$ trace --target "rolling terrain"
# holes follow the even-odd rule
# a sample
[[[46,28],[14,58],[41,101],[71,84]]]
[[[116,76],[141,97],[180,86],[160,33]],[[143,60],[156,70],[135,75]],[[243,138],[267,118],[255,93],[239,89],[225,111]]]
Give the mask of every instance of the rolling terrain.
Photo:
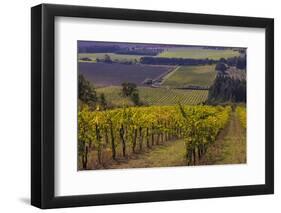
[[[86,63],[80,62],[78,65],[79,73],[83,75],[88,80],[94,84],[94,86],[107,86],[120,85],[124,82],[134,83],[137,85],[142,85],[143,81],[147,79],[154,79],[174,68],[173,66],[152,65],[132,64],[130,65],[114,63],[115,64],[107,63]]]
[[[203,103],[207,99],[208,95],[208,91],[204,90],[187,90],[173,89],[159,88],[143,87],[139,87],[138,90],[139,90],[140,100],[144,105],[176,105],[179,103],[184,104],[195,105]],[[111,86],[109,87],[97,88],[97,93],[99,94],[103,93],[107,99],[110,104],[114,106],[132,106],[133,104],[129,98],[122,96],[121,91],[122,88],[118,86]]]
[[[184,45],[142,44],[111,42],[93,42],[88,41],[78,44],[78,83],[79,87],[78,104],[78,170],[138,168],[230,164],[247,163],[246,137],[247,127],[246,116],[246,48],[198,46]]]
[[[195,86],[204,86],[208,87],[212,85],[214,80],[216,76],[215,65],[206,65],[202,66],[182,66],[170,75],[163,83],[163,85],[168,86],[175,88],[183,87],[192,85]]]

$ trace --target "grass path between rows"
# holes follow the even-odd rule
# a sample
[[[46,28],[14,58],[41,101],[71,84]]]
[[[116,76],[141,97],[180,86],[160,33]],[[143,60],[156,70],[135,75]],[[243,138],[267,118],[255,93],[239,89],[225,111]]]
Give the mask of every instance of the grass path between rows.
[[[246,130],[242,127],[238,117],[233,111],[228,125],[219,134],[216,141],[213,145],[209,147],[207,152],[200,162],[200,165],[204,165],[225,164],[235,164],[246,163]]]
[[[229,124],[219,134],[215,143],[209,147],[207,152],[197,164],[198,165],[208,165],[229,164],[233,164],[246,163],[246,133],[245,129],[241,126],[240,122],[235,113],[233,112],[230,119]],[[149,150],[145,152],[138,154],[133,155],[131,158],[123,161],[116,162],[112,165],[108,165],[107,169],[136,168],[160,167],[186,166],[185,153],[185,146],[183,140],[177,140],[175,141],[169,141],[164,144],[156,146]]]
[[[181,140],[177,140],[173,141],[165,142],[164,144],[158,145],[154,147],[150,150],[143,153],[137,154],[134,155],[131,159],[127,160],[124,162],[120,162],[113,165],[109,166],[109,168],[136,168],[159,167],[167,167],[180,166],[184,166],[186,165],[186,161],[184,156],[185,154],[185,146],[183,141]]]

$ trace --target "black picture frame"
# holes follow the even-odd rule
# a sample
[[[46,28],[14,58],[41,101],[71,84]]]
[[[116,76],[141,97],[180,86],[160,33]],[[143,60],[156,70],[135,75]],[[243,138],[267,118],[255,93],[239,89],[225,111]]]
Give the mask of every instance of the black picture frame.
[[[95,7],[42,4],[31,8],[31,119],[31,204],[37,207],[45,209],[50,208],[70,207],[114,204],[148,202],[205,198],[212,198],[234,196],[241,196],[267,194],[274,194],[274,20],[269,18],[262,18],[200,14],[156,11],[121,9]],[[257,28],[261,28],[265,29],[266,35],[265,63],[266,106],[265,115],[266,126],[265,145],[265,184],[257,185],[235,186],[216,187],[212,188],[184,189],[156,191],[105,194],[64,196],[58,197],[54,196],[55,182],[54,158],[55,108],[54,62],[55,58],[54,29],[55,17],[68,17],[93,18],[119,20],[125,20],[170,23],[195,24],[206,25],[231,26]]]

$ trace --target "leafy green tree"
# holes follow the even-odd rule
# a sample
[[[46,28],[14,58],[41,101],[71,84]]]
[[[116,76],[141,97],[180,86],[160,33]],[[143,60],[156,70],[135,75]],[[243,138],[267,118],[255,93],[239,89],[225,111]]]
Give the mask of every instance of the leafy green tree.
[[[133,93],[137,91],[137,89],[136,84],[127,82],[123,82],[125,83],[122,83],[122,94],[127,97],[132,95]]]
[[[225,58],[220,58],[219,62],[220,61],[222,63],[226,63],[227,62]]]
[[[97,102],[97,97],[96,92],[94,88],[89,81],[86,80],[84,76],[80,74],[79,76],[78,89],[78,98],[82,101],[90,106],[95,106]]]
[[[107,63],[112,63],[112,61],[109,55],[107,54],[105,54],[104,58],[104,62]]]
[[[215,69],[224,73],[227,69],[227,67],[225,63],[219,63],[217,64]]]
[[[140,99],[138,91],[134,91],[131,95],[131,100],[133,101],[134,105],[138,106],[141,105]]]
[[[108,104],[107,103],[104,93],[101,93],[99,98],[100,100],[99,99],[100,103],[100,104],[103,110],[107,109]]]
[[[228,76],[218,75],[217,75],[213,85],[210,87],[209,92],[208,99],[208,103],[217,103],[230,101],[231,102],[246,102],[246,80],[242,79],[234,79]]]
[[[239,57],[237,61],[236,67],[239,69],[245,69],[246,67],[246,58],[244,57]]]

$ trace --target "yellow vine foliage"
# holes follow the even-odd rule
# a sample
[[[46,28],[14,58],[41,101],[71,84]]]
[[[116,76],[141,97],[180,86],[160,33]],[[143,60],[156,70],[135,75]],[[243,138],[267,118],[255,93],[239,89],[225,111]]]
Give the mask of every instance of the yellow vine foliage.
[[[114,153],[116,146],[123,146],[135,147],[136,143],[145,140],[148,144],[155,140],[160,140],[164,141],[178,139],[183,139],[186,150],[186,158],[189,165],[191,161],[195,164],[194,158],[196,158],[196,151],[201,154],[206,152],[208,145],[214,142],[220,130],[223,129],[229,120],[231,111],[231,107],[213,106],[157,106],[135,107],[127,107],[102,111],[97,110],[91,111],[89,107],[85,106],[78,110],[78,134],[79,156],[85,156],[85,151],[87,146],[100,152],[106,147]],[[111,146],[107,145],[111,142]]]
[[[242,126],[243,126],[245,129],[247,125],[247,121],[246,116],[247,118],[246,108],[241,106],[239,106],[236,108],[236,112],[238,117],[240,121]]]

